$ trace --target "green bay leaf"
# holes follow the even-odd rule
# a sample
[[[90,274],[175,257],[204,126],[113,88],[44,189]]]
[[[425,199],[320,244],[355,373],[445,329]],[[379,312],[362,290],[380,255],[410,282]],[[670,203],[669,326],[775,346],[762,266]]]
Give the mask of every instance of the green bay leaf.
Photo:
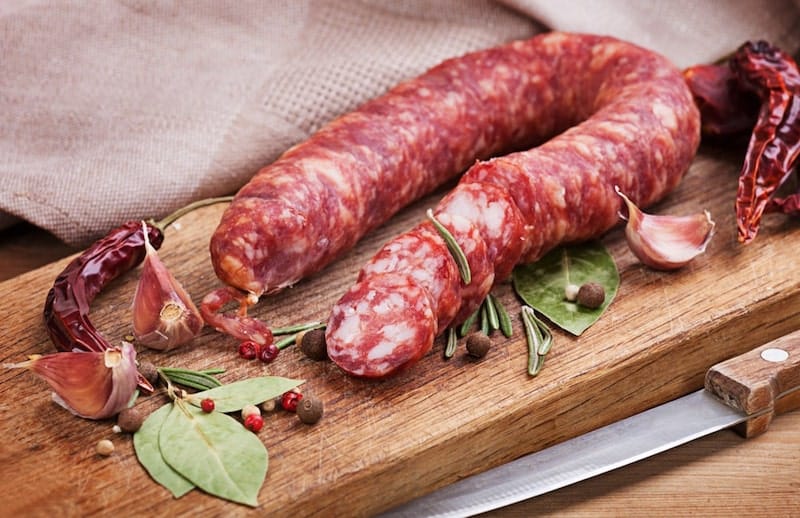
[[[163,459],[159,445],[159,434],[165,420],[171,411],[173,404],[169,403],[164,405],[154,412],[145,420],[140,428],[133,436],[133,444],[138,460],[153,479],[172,493],[175,498],[179,498],[193,489],[194,485],[169,466]]]
[[[523,301],[545,316],[555,325],[576,336],[580,335],[598,319],[613,300],[618,290],[620,278],[615,262],[606,248],[600,242],[591,242],[583,244],[556,248],[535,263],[519,266],[513,271],[512,279],[515,290]],[[565,289],[568,284],[582,285],[587,282],[596,282],[601,284],[605,291],[605,301],[599,308],[590,309],[565,299]]]
[[[208,413],[190,405],[176,403],[164,422],[159,435],[159,446],[165,461],[175,470],[205,492],[228,500],[252,506],[258,506],[257,497],[266,475],[268,462],[267,450],[256,434],[249,431],[239,422],[226,414],[216,411]]]
[[[238,411],[248,404],[257,405],[269,399],[275,398],[303,383],[305,381],[273,376],[263,376],[242,380],[193,394],[189,399],[190,403],[199,407],[201,400],[209,397],[215,401],[215,411],[224,413]]]

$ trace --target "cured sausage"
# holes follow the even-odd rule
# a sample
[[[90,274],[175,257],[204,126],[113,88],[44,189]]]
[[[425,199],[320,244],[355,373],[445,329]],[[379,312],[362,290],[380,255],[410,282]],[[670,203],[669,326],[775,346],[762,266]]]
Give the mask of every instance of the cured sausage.
[[[590,65],[592,48],[599,40],[593,36],[555,34],[467,54],[444,62],[416,78],[404,82],[383,95],[330,122],[310,138],[286,151],[279,159],[262,169],[241,189],[223,215],[210,241],[210,254],[216,274],[224,283],[255,295],[274,292],[320,270],[355,243],[365,233],[384,222],[404,206],[460,174],[476,160],[528,148],[551,135],[569,128],[595,111],[595,97],[602,105],[606,82],[615,81],[604,73],[576,75],[577,67]],[[598,62],[607,64],[610,60],[598,54]],[[615,58],[618,62],[627,59],[624,52]],[[582,53],[580,65],[571,61]],[[618,89],[612,86],[607,93],[613,96]]]
[[[430,222],[421,224],[402,236],[386,244],[361,270],[358,278],[362,279],[380,272],[408,273],[418,285],[426,287],[426,293],[430,299],[432,309],[437,318],[436,330],[446,328],[455,317],[460,305],[460,276],[457,267],[450,257],[446,244]],[[424,264],[424,268],[419,268],[420,264]]]
[[[422,287],[408,274],[389,272],[380,272],[369,275],[346,292],[332,311],[328,326],[333,330],[326,333],[328,353],[333,353],[338,365],[353,375],[365,377],[381,377],[421,358],[430,348],[436,333],[436,318],[426,289]],[[365,341],[371,344],[370,348],[349,347],[349,338],[357,333]]]
[[[611,38],[551,33],[511,44],[496,52],[511,56],[525,55],[526,79],[506,77],[509,82],[520,80],[530,83],[525,100],[540,117],[535,124],[555,137],[535,148],[475,163],[465,174],[453,191],[443,198],[434,212],[438,220],[456,221],[480,234],[471,239],[483,241],[482,251],[464,250],[470,264],[488,259],[495,282],[505,279],[517,263],[534,261],[556,245],[597,237],[617,224],[621,200],[614,190],[616,185],[642,207],[654,203],[675,187],[688,169],[699,145],[701,120],[679,70],[660,55]],[[365,273],[334,307],[326,331],[329,357],[345,371],[356,376],[384,377],[411,365],[432,348],[431,330],[445,331],[435,326],[438,315],[434,312],[427,321],[421,320],[420,304],[431,299],[429,293],[418,297],[403,294],[388,316],[370,301],[381,296],[385,282]],[[403,261],[404,294],[429,290],[416,280],[434,257],[414,253],[415,264]],[[474,309],[492,288],[484,273],[476,285],[461,286],[462,304]],[[520,125],[528,121],[514,98],[498,96],[510,100]],[[357,318],[343,319],[341,315],[356,308],[363,312]],[[459,308],[452,324],[457,324],[470,313]],[[401,235],[383,248],[391,248],[407,239]],[[395,335],[386,330],[400,326],[404,331]],[[496,66],[502,68],[505,60],[498,56]],[[381,280],[391,273],[383,268]],[[519,91],[512,83],[507,91]],[[446,254],[431,248],[430,254]],[[421,336],[430,336],[430,341],[420,341]]]
[[[478,230],[468,219],[448,213],[437,213],[435,219],[449,231],[460,248],[465,254],[471,274],[470,283],[460,282],[460,296],[458,312],[451,322],[460,323],[467,319],[473,312],[479,308],[487,292],[491,289],[494,281],[494,269],[483,239]]]

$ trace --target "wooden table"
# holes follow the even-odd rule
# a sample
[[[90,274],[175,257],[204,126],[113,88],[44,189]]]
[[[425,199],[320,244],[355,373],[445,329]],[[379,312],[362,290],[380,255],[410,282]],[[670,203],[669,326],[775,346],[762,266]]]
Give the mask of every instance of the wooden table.
[[[625,516],[694,515],[793,516],[800,516],[800,410],[777,418],[767,434],[750,440],[744,440],[731,431],[723,431],[622,469],[489,514],[498,517],[545,515],[570,516]],[[40,230],[27,225],[21,225],[0,233],[0,282],[69,254],[74,251]],[[3,473],[3,477],[14,477],[13,473]]]

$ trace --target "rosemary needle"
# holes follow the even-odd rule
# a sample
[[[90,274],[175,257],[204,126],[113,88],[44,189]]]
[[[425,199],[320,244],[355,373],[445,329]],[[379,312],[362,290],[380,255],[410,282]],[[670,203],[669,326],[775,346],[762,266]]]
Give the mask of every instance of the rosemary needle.
[[[434,216],[432,209],[428,209],[426,215],[444,240],[448,249],[455,260],[463,282],[467,286],[471,281],[471,273],[468,261],[463,251],[447,228],[442,225]]]
[[[502,304],[499,299],[490,294],[489,296],[492,298],[498,316],[499,322],[499,327],[504,336],[507,338],[511,337],[513,332],[510,317],[504,306]]]
[[[449,328],[448,331],[447,342],[445,351],[444,356],[448,359],[452,357],[455,353],[457,345],[457,336],[455,328]]]
[[[478,308],[464,321],[460,327],[458,335],[462,337],[466,335],[479,315],[480,309]]]
[[[484,302],[486,306],[487,316],[489,327],[492,331],[496,330],[500,328],[499,318],[496,306],[495,305],[495,298],[490,294],[488,294]]]

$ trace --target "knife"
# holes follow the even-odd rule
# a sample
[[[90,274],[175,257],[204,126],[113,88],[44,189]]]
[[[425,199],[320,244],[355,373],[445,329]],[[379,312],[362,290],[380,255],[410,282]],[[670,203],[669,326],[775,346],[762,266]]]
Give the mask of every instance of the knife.
[[[659,406],[465,479],[392,509],[380,516],[389,517],[464,517],[492,510],[543,494],[632,463],[720,430],[732,427],[747,439],[765,432],[774,416],[800,407],[800,329],[746,353],[715,365],[705,375],[705,388]]]

